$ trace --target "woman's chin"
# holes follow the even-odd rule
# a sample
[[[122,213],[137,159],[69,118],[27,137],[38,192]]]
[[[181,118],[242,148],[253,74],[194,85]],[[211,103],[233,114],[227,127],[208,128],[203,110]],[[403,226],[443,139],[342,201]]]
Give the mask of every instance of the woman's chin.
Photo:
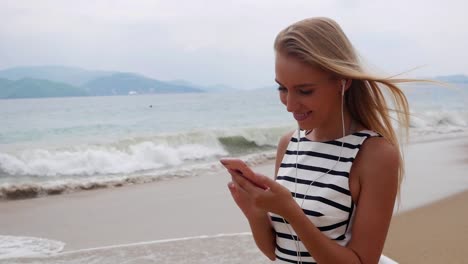
[[[309,124],[298,121],[297,122],[298,127],[302,130],[312,130],[316,127],[313,125]]]

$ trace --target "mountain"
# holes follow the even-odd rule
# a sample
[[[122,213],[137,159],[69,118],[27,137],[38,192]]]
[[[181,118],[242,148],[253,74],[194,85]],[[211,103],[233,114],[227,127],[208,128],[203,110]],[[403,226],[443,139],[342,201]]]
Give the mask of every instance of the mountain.
[[[195,87],[187,82],[180,84],[160,81],[136,74],[128,73],[105,71],[95,71],[87,70],[75,67],[55,66],[30,66],[26,67],[17,67],[0,70],[0,98],[23,98],[46,97],[112,95],[146,94],[161,93],[175,93],[198,92],[204,92],[204,89]]]
[[[81,88],[73,86],[68,84],[55,82],[47,80],[36,79],[30,78],[25,78],[18,80],[13,80],[0,79],[0,98],[4,99],[21,98],[30,98],[53,97],[87,96],[88,95],[86,91]]]
[[[231,92],[240,91],[240,89],[233,88],[227,85],[221,84],[215,84],[217,85],[208,86],[203,88],[205,91],[210,92]]]
[[[78,86],[97,78],[111,75],[116,72],[104,71],[91,71],[76,67],[58,66],[27,66],[25,67],[17,67],[0,70],[0,78],[3,78],[11,80],[19,80],[25,78],[42,79],[69,84],[71,85]]]
[[[229,86],[223,84],[219,84],[208,86],[202,86],[196,85],[187,81],[183,80],[172,80],[174,81],[169,81],[169,83],[177,85],[189,86],[192,87],[208,92],[228,92],[239,91],[239,89],[233,88]]]
[[[82,86],[90,95],[127,95],[133,93],[143,94],[154,93],[176,93],[199,92],[203,92],[203,90],[185,85],[181,85],[164,82],[131,73],[116,73],[108,76],[97,78],[86,83]]]
[[[149,78],[142,75],[126,72],[98,71],[82,69],[77,67],[57,66],[24,66],[0,70],[0,78],[16,81],[26,78],[46,80],[62,83],[82,88],[90,95],[126,95],[131,94],[166,93],[206,92],[217,92],[236,91],[238,90],[221,84],[205,87],[193,84],[184,80],[166,81],[161,81]],[[0,87],[5,87],[1,83]]]
[[[262,91],[269,92],[267,91],[272,92],[277,92],[278,85],[266,85],[268,86],[264,86],[259,88],[253,89],[253,91]]]
[[[456,75],[439,76],[435,77],[435,79],[441,81],[451,83],[467,83],[468,85],[468,76],[460,74]]]

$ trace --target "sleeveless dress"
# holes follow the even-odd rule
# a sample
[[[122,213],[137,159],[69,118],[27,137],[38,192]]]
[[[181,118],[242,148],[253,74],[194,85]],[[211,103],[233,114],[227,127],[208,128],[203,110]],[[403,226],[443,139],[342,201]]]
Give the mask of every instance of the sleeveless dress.
[[[339,139],[323,142],[317,142],[311,141],[305,137],[305,131],[301,131],[299,140],[295,131],[288,145],[277,175],[277,182],[289,189],[307,216],[322,233],[342,246],[346,246],[351,238],[351,230],[355,208],[351,195],[349,185],[349,173],[354,160],[361,146],[367,138],[381,135],[369,130],[362,130]],[[300,240],[297,244],[298,237],[292,228],[284,218],[274,213],[270,213],[271,222],[276,234],[276,247],[275,251],[277,262],[284,263],[302,263],[307,264],[316,263]],[[389,258],[383,257],[379,263],[397,263],[393,261],[389,262],[383,261]],[[297,153],[297,176],[296,180],[296,157]],[[299,152],[297,149],[299,143]],[[300,259],[298,256],[299,249]]]

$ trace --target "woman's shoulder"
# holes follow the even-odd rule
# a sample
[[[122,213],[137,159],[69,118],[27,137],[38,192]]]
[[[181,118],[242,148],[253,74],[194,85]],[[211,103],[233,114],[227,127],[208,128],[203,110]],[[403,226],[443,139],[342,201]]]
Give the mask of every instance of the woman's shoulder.
[[[291,130],[284,134],[279,140],[277,150],[276,158],[275,171],[275,175],[277,175],[278,170],[280,166],[282,160],[287,149],[289,143],[295,131],[298,131],[296,130]]]
[[[296,130],[292,130],[287,132],[281,136],[278,145],[278,147],[287,147],[294,133],[298,131]]]
[[[398,177],[398,170],[401,165],[400,162],[400,157],[399,148],[391,143],[386,138],[379,136],[374,136],[366,139],[360,149],[355,161],[359,167],[361,181],[387,180],[392,181]],[[379,174],[379,178],[375,176]]]
[[[357,127],[357,131],[359,131],[354,134],[362,134],[365,138],[360,146],[357,159],[364,162],[367,168],[369,166],[376,162],[378,167],[385,166],[393,166],[399,164],[395,164],[395,160],[399,162],[400,155],[398,147],[394,145],[379,133],[373,130],[361,125]]]
[[[393,144],[385,138],[381,136],[371,136],[364,141],[360,149],[360,155],[365,157],[365,160],[369,160],[379,162],[388,163],[392,163],[392,161],[399,159],[399,151],[398,147]]]
[[[297,130],[293,130],[289,131],[280,137],[278,144],[277,151],[277,157],[280,156],[282,157],[284,153],[285,153],[290,142],[295,132],[297,132]]]

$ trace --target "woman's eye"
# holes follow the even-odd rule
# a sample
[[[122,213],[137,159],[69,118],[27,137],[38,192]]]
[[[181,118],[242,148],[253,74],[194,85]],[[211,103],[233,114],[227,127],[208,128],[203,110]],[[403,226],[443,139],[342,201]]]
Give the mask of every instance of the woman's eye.
[[[303,95],[309,95],[313,93],[313,90],[303,91],[305,90],[300,90],[299,93]]]
[[[276,89],[278,89],[278,91],[284,93],[282,92],[287,92],[287,89],[285,87],[281,86],[280,86]]]

